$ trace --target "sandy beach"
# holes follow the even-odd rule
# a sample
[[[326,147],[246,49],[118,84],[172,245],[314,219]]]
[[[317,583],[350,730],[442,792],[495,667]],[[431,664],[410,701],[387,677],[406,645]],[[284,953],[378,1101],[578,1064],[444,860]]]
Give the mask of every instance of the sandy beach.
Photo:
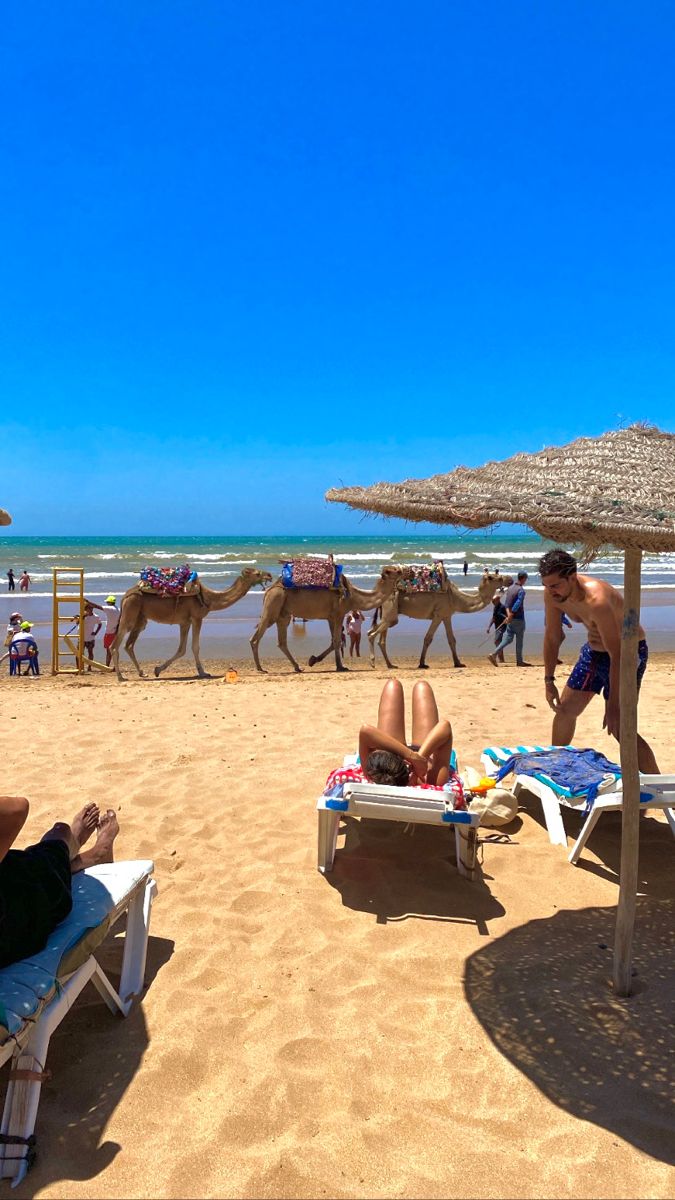
[[[451,834],[417,827],[413,837],[399,825],[351,822],[340,839],[334,874],[324,879],[316,872],[316,799],[328,772],[354,744],[358,723],[373,716],[385,672],[362,663],[341,677],[327,668],[295,677],[280,664],[263,677],[244,659],[238,684],[193,680],[191,663],[159,682],[65,677],[1,682],[7,737],[5,789],[29,796],[32,811],[22,844],[91,797],[116,808],[121,822],[118,857],[154,857],[160,893],[153,914],[145,998],[125,1024],[112,1019],[94,991],[86,992],[53,1039],[37,1129],[40,1158],[16,1196],[90,1197],[673,1196],[675,1177],[667,1056],[672,1053],[673,841],[662,817],[643,817],[635,997],[618,1002],[608,989],[621,822],[604,816],[578,869],[548,840],[537,803],[532,799],[501,840],[484,842],[482,881],[468,884],[455,870]],[[454,727],[459,762],[477,765],[481,748],[494,741],[548,740],[550,724],[539,670],[499,669],[473,659],[465,672],[434,669],[426,673]],[[664,771],[675,771],[670,712],[675,656],[654,656],[645,686],[640,720]],[[601,705],[592,704],[579,725],[577,742],[614,752],[601,727]],[[407,691],[418,675],[410,660],[399,672]],[[102,951],[113,976],[120,949],[113,943]],[[569,834],[579,826],[573,813],[566,818]]]

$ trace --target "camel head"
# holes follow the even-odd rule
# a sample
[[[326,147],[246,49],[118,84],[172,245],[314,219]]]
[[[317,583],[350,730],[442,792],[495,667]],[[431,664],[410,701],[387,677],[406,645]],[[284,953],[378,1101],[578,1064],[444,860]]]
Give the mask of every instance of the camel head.
[[[483,576],[479,584],[478,590],[481,597],[490,600],[496,591],[504,585],[504,578],[500,573],[495,571],[491,572],[488,568],[484,568]]]
[[[247,584],[249,588],[260,584],[265,589],[267,585],[272,582],[272,576],[269,572],[261,570],[257,568],[249,567],[244,567],[241,572],[242,581]]]
[[[394,591],[402,576],[402,570],[401,566],[394,564],[386,564],[381,571],[381,581],[385,586],[387,590]]]

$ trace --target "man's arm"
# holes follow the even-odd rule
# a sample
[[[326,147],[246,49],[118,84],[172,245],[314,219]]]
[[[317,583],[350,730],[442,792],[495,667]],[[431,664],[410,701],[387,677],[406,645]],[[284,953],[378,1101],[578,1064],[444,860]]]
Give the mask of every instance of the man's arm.
[[[556,712],[560,700],[559,693],[554,680],[559,650],[563,640],[562,617],[562,612],[545,593],[545,629],[543,647],[545,692],[547,703]]]
[[[0,797],[0,861],[5,857],[26,821],[29,809],[28,801],[21,797]]]

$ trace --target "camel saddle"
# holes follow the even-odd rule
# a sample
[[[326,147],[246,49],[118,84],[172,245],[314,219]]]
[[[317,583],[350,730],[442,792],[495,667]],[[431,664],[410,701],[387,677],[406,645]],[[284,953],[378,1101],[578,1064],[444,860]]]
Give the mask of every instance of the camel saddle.
[[[443,564],[439,562],[432,566],[422,565],[409,565],[401,568],[402,573],[401,578],[397,586],[399,590],[407,593],[434,592],[443,590],[447,578]]]
[[[190,568],[189,563],[176,568],[167,567],[163,568],[151,567],[145,567],[140,574],[140,580],[137,586],[142,593],[172,598],[193,594],[201,592],[201,584],[198,579],[197,573]]]
[[[282,584],[284,588],[337,589],[341,586],[343,566],[334,563],[332,556],[328,558],[308,557],[294,559],[282,562]]]

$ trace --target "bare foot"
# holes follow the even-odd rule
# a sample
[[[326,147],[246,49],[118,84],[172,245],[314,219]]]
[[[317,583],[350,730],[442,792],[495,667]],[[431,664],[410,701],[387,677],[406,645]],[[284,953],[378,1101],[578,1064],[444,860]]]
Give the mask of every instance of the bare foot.
[[[98,823],[98,831],[95,844],[89,849],[83,852],[70,866],[76,871],[92,866],[113,861],[113,847],[115,839],[119,831],[119,826],[115,812],[108,809],[101,817]]]
[[[85,806],[73,819],[70,827],[79,847],[83,846],[92,835],[99,824],[100,812],[98,806],[92,802]]]

